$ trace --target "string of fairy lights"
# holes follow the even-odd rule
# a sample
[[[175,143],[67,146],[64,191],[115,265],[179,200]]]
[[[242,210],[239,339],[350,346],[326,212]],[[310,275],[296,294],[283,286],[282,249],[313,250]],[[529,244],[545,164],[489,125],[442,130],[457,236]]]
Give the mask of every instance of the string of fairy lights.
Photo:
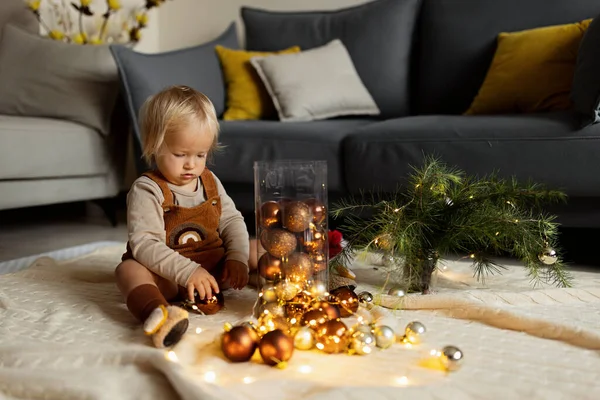
[[[389,326],[382,324],[372,293],[364,291],[357,294],[352,286],[344,286],[329,290],[327,286],[326,250],[328,245],[325,206],[315,198],[304,201],[268,201],[263,203],[257,213],[258,236],[261,244],[258,270],[260,277],[258,296],[253,312],[253,316],[236,325],[226,324],[220,336],[220,347],[225,358],[234,363],[257,362],[279,368],[286,368],[295,351],[314,351],[326,354],[341,354],[364,356],[396,346],[411,348],[422,343],[426,330],[425,325],[418,321],[409,322],[402,332],[397,332]],[[463,359],[463,353],[456,345],[431,350],[429,357],[437,362],[440,369],[451,372],[459,368]],[[404,291],[393,287],[388,294],[399,297],[404,296]],[[301,373],[312,372],[312,366],[303,365]],[[177,361],[176,353],[167,352],[168,359]],[[407,383],[407,377],[399,377],[400,381]],[[210,374],[208,381],[213,380],[214,376]]]

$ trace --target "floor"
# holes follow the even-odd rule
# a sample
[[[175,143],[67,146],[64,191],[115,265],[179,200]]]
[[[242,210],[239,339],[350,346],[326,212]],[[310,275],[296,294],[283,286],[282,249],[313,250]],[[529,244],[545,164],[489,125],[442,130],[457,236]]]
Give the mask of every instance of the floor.
[[[117,226],[112,226],[109,220],[98,205],[91,202],[84,202],[11,210],[0,211],[0,262],[16,259],[51,251],[99,241],[119,241],[125,243],[127,239],[127,234],[124,199],[118,204],[117,217]],[[598,248],[598,243],[600,239],[600,229],[562,229],[560,240],[565,260],[572,265],[589,266],[600,271],[600,258]]]

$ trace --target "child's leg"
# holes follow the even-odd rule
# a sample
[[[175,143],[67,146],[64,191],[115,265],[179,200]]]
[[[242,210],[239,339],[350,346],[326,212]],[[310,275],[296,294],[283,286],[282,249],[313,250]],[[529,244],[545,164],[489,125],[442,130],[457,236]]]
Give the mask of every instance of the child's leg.
[[[122,262],[115,270],[117,285],[125,298],[127,306],[133,315],[144,324],[144,331],[151,336],[156,347],[165,347],[174,345],[179,341],[187,329],[189,323],[187,311],[178,307],[170,306],[167,300],[177,296],[178,288],[176,284],[158,276],[133,259],[129,259]]]

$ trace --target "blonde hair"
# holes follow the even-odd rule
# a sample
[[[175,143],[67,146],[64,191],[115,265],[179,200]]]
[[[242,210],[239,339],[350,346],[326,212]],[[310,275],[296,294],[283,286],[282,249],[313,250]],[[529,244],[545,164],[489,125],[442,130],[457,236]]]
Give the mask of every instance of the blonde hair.
[[[219,132],[219,126],[214,106],[207,96],[188,86],[171,86],[147,99],[140,111],[140,126],[143,145],[143,158],[150,164],[164,142],[166,136],[178,131],[190,123],[194,117],[200,122],[202,130],[208,129],[214,136],[213,143],[209,152],[209,156],[219,148],[218,140]]]

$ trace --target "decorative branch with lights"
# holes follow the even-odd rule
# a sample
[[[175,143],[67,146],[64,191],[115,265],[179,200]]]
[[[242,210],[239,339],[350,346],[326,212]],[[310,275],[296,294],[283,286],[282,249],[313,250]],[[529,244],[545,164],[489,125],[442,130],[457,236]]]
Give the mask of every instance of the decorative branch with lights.
[[[415,168],[409,177],[406,189],[389,196],[377,194],[363,195],[342,201],[332,206],[332,217],[345,219],[339,228],[348,244],[330,263],[331,269],[350,265],[357,253],[363,251],[375,251],[384,253],[384,263],[400,276],[399,281],[410,292],[429,293],[431,276],[441,256],[453,254],[466,254],[473,263],[474,274],[483,281],[488,274],[501,272],[504,267],[493,261],[491,257],[508,254],[521,260],[527,268],[533,283],[546,282],[562,287],[570,286],[570,276],[565,270],[556,250],[558,229],[555,217],[540,211],[543,204],[564,201],[567,195],[559,191],[547,189],[536,183],[520,184],[515,178],[503,179],[494,174],[481,178],[467,176],[463,171],[449,167],[434,157],[426,157],[422,168]]]

